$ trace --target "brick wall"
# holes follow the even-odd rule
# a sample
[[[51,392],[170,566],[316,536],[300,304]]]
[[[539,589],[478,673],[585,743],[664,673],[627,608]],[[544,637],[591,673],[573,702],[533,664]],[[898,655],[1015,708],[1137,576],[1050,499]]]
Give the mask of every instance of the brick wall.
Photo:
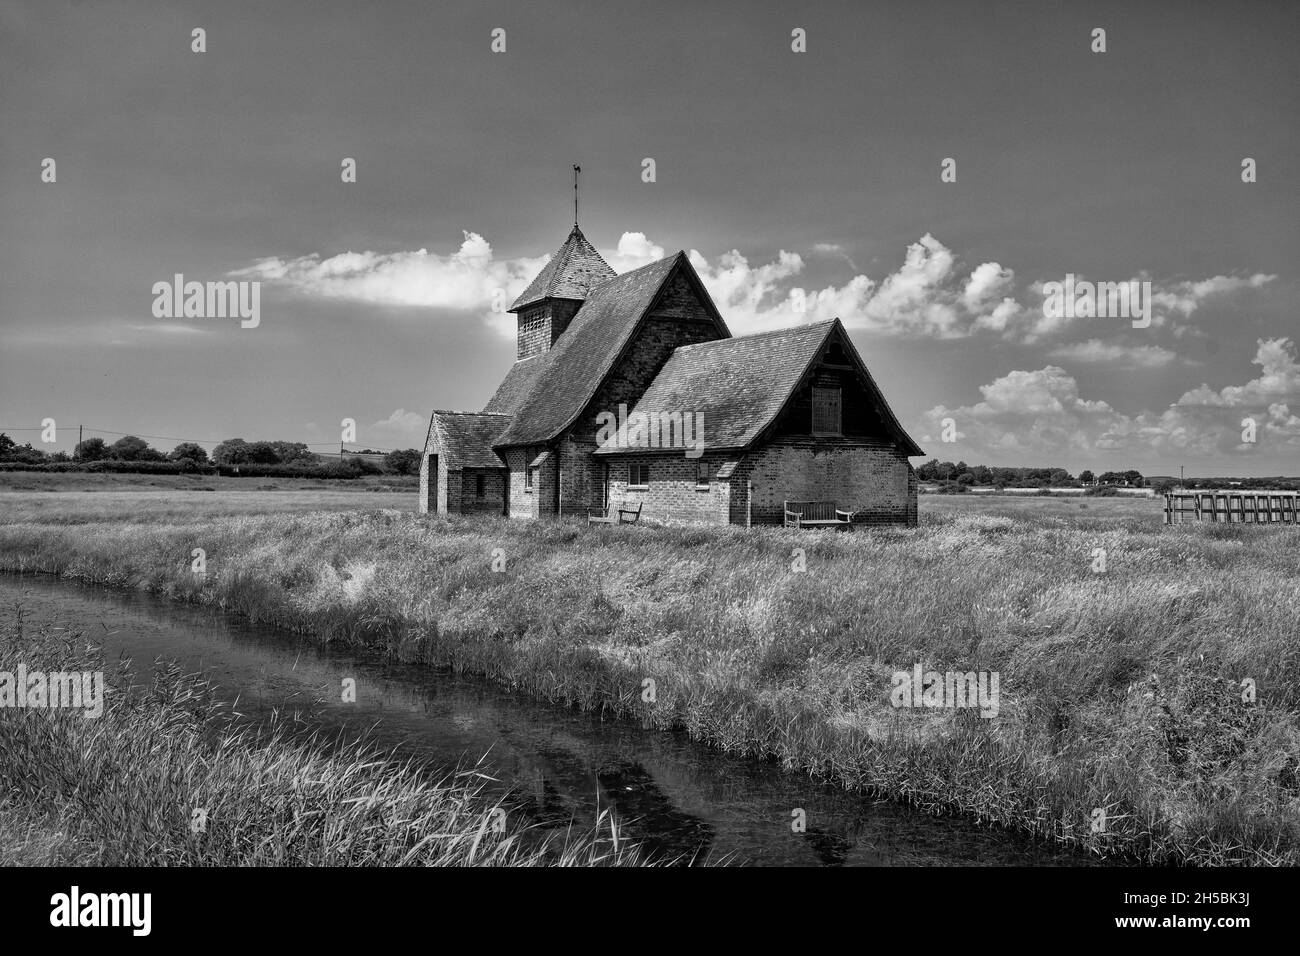
[[[556,457],[553,452],[545,464],[539,468],[531,491],[525,491],[525,470],[527,465],[545,449],[541,445],[525,449],[509,449],[504,456],[509,468],[509,515],[513,518],[535,518],[554,514],[556,471]]]
[[[785,500],[835,500],[840,507],[861,511],[854,523],[917,524],[917,491],[915,473],[907,459],[891,445],[883,443],[852,445],[841,443],[830,445],[810,441],[780,440],[747,455],[732,479],[742,501],[746,480],[752,488],[751,519],[754,524],[783,522]]]
[[[578,419],[573,432],[578,442],[594,442],[597,415],[604,410],[617,414],[620,403],[626,403],[631,410],[677,347],[722,338],[705,307],[684,276],[678,273],[665,289],[626,351],[623,359],[611,373]]]
[[[592,454],[596,446],[594,441],[586,442],[577,439],[572,431],[564,436],[559,444],[560,455],[561,507],[563,515],[584,514],[589,511],[599,513],[602,509],[603,487],[603,462]]]
[[[503,514],[505,477],[500,471],[487,469],[466,469],[461,472],[461,513],[466,514],[477,513],[498,515]],[[478,496],[478,480],[481,475],[483,482],[483,497]]]
[[[538,517],[555,515],[557,472],[557,456],[553,451],[544,464],[538,468],[534,478],[534,486],[532,495],[535,499],[534,506]],[[537,448],[538,454],[545,449]]]
[[[548,299],[517,314],[517,359],[522,359],[548,351],[568,326],[581,303],[577,301],[564,299]]]
[[[420,479],[417,506],[417,513],[429,513],[432,509],[436,511],[436,501],[433,509],[430,508],[429,492],[430,486],[430,454],[426,451],[421,461]]]
[[[716,474],[721,461],[706,455],[698,459],[689,459],[680,454],[662,455],[622,455],[609,457],[611,502],[642,503],[642,518],[669,524],[699,524],[715,525],[728,523],[731,504],[731,485],[726,481],[717,479]],[[644,489],[628,486],[629,465],[649,465],[649,485]],[[702,461],[708,464],[710,477],[708,490],[697,488],[697,464]]]
[[[537,518],[535,493],[525,493],[524,480],[524,471],[526,464],[535,456],[529,454],[526,449],[509,449],[504,456],[509,469],[509,513],[511,518]]]
[[[435,451],[426,451],[421,464],[419,499],[417,503],[418,513],[447,513],[448,503],[447,487],[448,473],[445,464],[445,458]],[[436,462],[432,468],[430,462]]]
[[[461,510],[462,487],[461,470],[442,469],[439,482],[438,497],[438,512],[446,514],[459,514]]]

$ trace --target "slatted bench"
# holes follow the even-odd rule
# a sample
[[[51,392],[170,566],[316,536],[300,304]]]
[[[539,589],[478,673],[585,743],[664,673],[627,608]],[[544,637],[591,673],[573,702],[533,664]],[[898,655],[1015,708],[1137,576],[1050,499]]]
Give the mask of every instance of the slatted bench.
[[[615,507],[611,507],[607,513],[603,515],[594,514],[588,510],[587,515],[589,524],[601,523],[612,524],[633,524],[638,523],[642,508],[642,501],[631,504],[625,502]]]
[[[799,501],[785,500],[784,505],[784,526],[798,529],[824,527],[850,528],[855,511],[839,509],[836,501]]]

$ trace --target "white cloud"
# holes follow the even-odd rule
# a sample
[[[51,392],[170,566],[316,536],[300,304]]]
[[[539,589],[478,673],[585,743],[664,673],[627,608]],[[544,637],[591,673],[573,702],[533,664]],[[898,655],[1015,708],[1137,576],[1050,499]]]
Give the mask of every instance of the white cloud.
[[[755,267],[736,250],[726,254],[715,265],[694,249],[690,258],[734,333],[740,334],[839,316],[847,327],[888,334],[942,338],[962,338],[978,328],[1002,328],[1022,310],[1012,298],[991,307],[993,298],[1011,283],[1012,275],[995,263],[983,265],[962,282],[953,252],[929,234],[909,246],[900,269],[886,276],[879,284],[866,275],[856,274],[843,285],[805,291],[806,312],[796,313],[791,295],[806,264],[799,254],[781,251],[776,261]],[[815,245],[814,251],[831,251],[832,243]]]
[[[1128,345],[1094,339],[1057,346],[1048,353],[1050,357],[1084,363],[1101,363],[1132,368],[1157,368],[1172,364],[1179,357],[1172,351],[1158,346],[1142,345]]]
[[[939,404],[923,415],[925,442],[936,443],[946,417],[955,420],[961,443],[961,457],[971,461],[980,455],[1003,458],[1008,453],[1062,456],[1066,449],[1093,451],[1175,452],[1205,455],[1248,454],[1271,449],[1300,447],[1300,418],[1289,410],[1300,403],[1300,365],[1290,339],[1259,340],[1254,361],[1263,372],[1243,385],[1213,389],[1205,384],[1184,394],[1177,402],[1160,412],[1144,411],[1131,416],[1118,412],[1105,401],[1081,398],[1077,381],[1060,367],[1050,365],[1034,371],[1013,371],[980,388],[984,400],[973,405],[951,408]],[[1257,439],[1254,444],[1242,444],[1243,420],[1254,419]]]
[[[857,271],[842,285],[803,291],[807,310],[797,313],[792,296],[806,263],[798,253],[781,250],[774,261],[754,265],[736,249],[710,260],[694,249],[689,256],[734,333],[740,334],[839,316],[849,328],[896,336],[949,339],[991,334],[1022,345],[1058,337],[1080,322],[1108,321],[1044,316],[1042,282],[1027,286],[1027,306],[1015,298],[1016,273],[997,262],[984,262],[965,274],[952,250],[928,232],[907,248],[901,265],[878,282]],[[515,336],[515,316],[492,308],[508,306],[550,258],[495,259],[490,245],[480,234],[466,231],[460,249],[446,256],[423,250],[396,253],[348,252],[322,259],[319,255],[263,259],[231,275],[282,284],[307,295],[342,298],[381,304],[478,312],[503,338]],[[1220,275],[1204,280],[1179,282],[1152,288],[1157,328],[1194,312],[1206,299],[1264,285],[1277,277],[1260,273],[1242,279]],[[641,232],[624,232],[613,250],[600,250],[615,272],[623,273],[664,257],[665,249]],[[1153,347],[1150,351],[1128,351],[1128,363],[1150,368],[1165,361],[1165,350]],[[1082,342],[1071,356],[1084,361],[1103,361],[1098,345]],[[814,254],[839,256],[852,264],[839,243],[820,242],[811,247]],[[1174,335],[1190,334],[1186,325],[1173,324]]]
[[[662,259],[666,255],[664,247],[650,241],[642,232],[624,232],[621,237],[615,250],[599,250],[602,256],[615,272],[621,274]]]
[[[1242,386],[1227,386],[1217,392],[1204,384],[1184,394],[1177,404],[1229,407],[1261,406],[1272,403],[1300,398],[1300,366],[1291,352],[1292,342],[1285,338],[1258,340],[1256,355],[1252,362],[1262,367],[1263,374]]]
[[[819,242],[814,244],[812,248],[813,252],[819,255],[824,255],[837,257],[846,262],[855,273],[859,271],[858,266],[850,256],[842,245],[837,243],[823,242]]]
[[[780,252],[776,261],[755,268],[750,266],[746,257],[734,250],[719,257],[716,264],[711,264],[698,250],[691,250],[689,258],[734,334],[742,334],[774,327],[812,321],[816,316],[796,314],[790,302],[788,280],[798,275],[805,265],[797,253]],[[779,290],[778,285],[787,286]]]
[[[1276,279],[1276,275],[1257,273],[1249,277],[1234,277],[1219,275],[1203,280],[1177,282],[1153,291],[1152,297],[1154,304],[1169,312],[1176,312],[1189,317],[1207,298],[1247,289],[1258,288]]]
[[[426,434],[430,416],[399,408],[393,411],[387,418],[374,422],[358,436],[360,442],[389,447],[407,447],[422,441]]]
[[[979,311],[989,300],[1002,297],[1011,290],[1014,284],[1014,273],[995,262],[985,262],[971,272],[962,295],[963,304],[971,311]]]
[[[230,275],[243,278],[282,283],[306,295],[351,299],[378,304],[469,310],[490,308],[495,293],[511,301],[544,264],[545,259],[494,260],[490,244],[477,233],[465,232],[460,249],[449,255],[430,254],[426,249],[386,254],[371,252],[348,252],[322,259],[317,254],[288,260],[277,258],[263,259]]]

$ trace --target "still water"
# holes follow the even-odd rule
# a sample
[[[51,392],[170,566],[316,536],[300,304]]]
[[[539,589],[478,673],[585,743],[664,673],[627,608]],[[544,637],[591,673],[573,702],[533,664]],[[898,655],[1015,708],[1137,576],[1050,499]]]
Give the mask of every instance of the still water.
[[[10,622],[20,601],[26,622],[49,625],[102,640],[108,660],[125,655],[144,673],[158,656],[178,661],[186,671],[201,672],[251,720],[264,719],[275,710],[303,713],[308,729],[348,739],[365,734],[374,745],[448,769],[483,759],[516,812],[542,827],[587,826],[600,809],[613,809],[626,835],[651,854],[754,865],[890,866],[895,865],[1080,865],[1086,858],[961,821],[932,817],[895,804],[862,798],[759,761],[720,755],[678,733],[654,730],[532,701],[483,681],[317,646],[275,628],[243,623],[212,609],[191,607],[150,595],[85,587],[49,578],[0,574],[0,621]],[[341,703],[339,689],[344,677],[356,679],[357,703]],[[806,811],[807,832],[791,831],[793,809]]]

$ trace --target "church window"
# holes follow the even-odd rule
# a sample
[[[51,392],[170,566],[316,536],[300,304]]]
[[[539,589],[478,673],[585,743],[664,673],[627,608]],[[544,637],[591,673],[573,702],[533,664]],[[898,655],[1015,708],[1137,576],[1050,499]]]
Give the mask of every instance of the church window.
[[[842,434],[842,396],[841,389],[837,387],[814,386],[812,390],[812,431],[814,435],[838,436]]]

